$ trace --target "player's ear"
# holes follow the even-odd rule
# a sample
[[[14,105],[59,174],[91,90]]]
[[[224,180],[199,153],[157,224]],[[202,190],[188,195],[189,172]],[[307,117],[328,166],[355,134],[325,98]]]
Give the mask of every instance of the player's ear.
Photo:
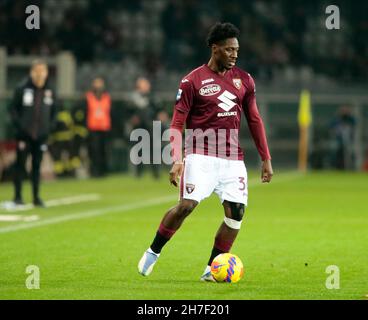
[[[218,49],[218,45],[217,44],[213,44],[212,43],[211,48],[212,53],[217,53]]]

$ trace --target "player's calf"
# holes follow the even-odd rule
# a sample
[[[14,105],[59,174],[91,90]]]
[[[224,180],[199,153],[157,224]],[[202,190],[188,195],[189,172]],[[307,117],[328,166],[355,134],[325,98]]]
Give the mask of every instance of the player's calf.
[[[171,238],[175,233],[182,223],[187,216],[193,211],[197,204],[197,202],[193,200],[182,199],[178,205],[170,209],[165,215],[161,222],[157,231],[154,239],[150,247],[143,255],[138,265],[138,269],[140,274],[147,276],[152,272],[153,267],[157,260],[163,247]]]
[[[197,202],[193,200],[186,199],[182,199],[176,208],[175,216],[180,220],[184,220],[187,216],[189,216],[192,211],[194,210],[197,205]]]
[[[229,252],[232,246],[241,227],[241,223],[244,215],[245,206],[241,203],[237,203],[226,201],[225,200],[223,204],[225,211],[225,215],[224,220],[219,229],[216,235],[213,248],[208,262],[208,266],[210,266],[215,257],[220,254]],[[206,272],[201,276],[203,277]]]

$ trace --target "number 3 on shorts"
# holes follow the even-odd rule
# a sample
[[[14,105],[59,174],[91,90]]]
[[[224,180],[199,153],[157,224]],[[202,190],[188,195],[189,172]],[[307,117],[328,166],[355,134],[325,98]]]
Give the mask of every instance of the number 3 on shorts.
[[[243,177],[239,177],[239,182],[242,186],[242,187],[238,189],[241,191],[245,190],[245,186],[246,187],[244,180],[246,179]]]

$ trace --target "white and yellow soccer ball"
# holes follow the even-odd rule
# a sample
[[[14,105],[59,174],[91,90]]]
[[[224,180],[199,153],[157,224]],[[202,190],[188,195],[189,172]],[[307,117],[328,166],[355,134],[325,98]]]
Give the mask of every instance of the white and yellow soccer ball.
[[[229,253],[224,253],[215,257],[211,265],[211,273],[214,279],[218,282],[236,283],[242,278],[244,273],[244,269],[243,264],[239,257],[233,254]]]

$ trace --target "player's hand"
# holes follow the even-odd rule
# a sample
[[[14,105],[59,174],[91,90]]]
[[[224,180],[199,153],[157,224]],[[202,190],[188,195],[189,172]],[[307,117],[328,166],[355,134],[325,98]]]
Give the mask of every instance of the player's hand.
[[[182,174],[184,167],[184,166],[183,162],[175,162],[172,167],[170,171],[169,176],[170,183],[174,185],[176,188],[178,185],[178,181]]]
[[[261,177],[262,183],[266,183],[265,182],[269,183],[271,180],[273,175],[273,171],[271,163],[271,160],[264,160],[262,164],[262,170]]]

